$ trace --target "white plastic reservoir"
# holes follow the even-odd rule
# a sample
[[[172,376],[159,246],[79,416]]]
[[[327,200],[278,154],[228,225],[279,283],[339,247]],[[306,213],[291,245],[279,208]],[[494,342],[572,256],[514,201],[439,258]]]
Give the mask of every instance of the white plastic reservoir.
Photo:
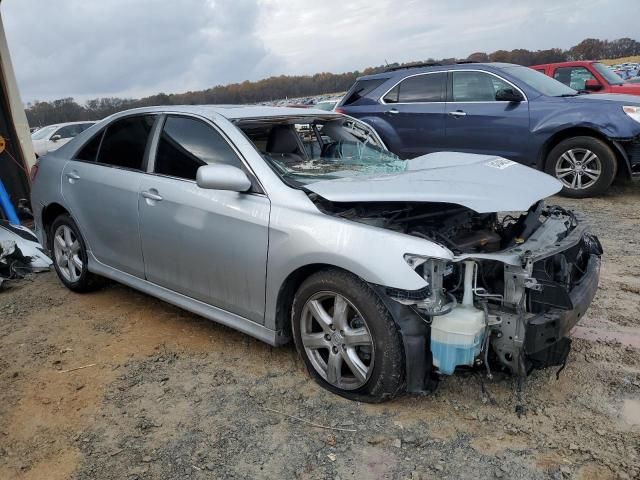
[[[474,265],[473,261],[465,261],[464,293],[462,304],[457,305],[447,314],[434,317],[431,326],[431,349],[433,357],[433,363],[442,374],[452,375],[457,366],[465,365],[472,366],[476,357],[481,353],[485,330],[485,323],[484,312],[473,305],[472,281]]]

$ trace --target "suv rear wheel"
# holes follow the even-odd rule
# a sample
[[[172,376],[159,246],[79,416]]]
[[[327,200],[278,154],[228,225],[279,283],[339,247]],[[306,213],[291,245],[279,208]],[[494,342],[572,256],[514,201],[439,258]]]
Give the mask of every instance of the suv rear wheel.
[[[395,322],[381,300],[369,286],[357,277],[341,270],[326,270],[314,274],[304,281],[294,298],[292,316],[292,329],[296,347],[312,377],[324,388],[349,399],[367,402],[379,402],[393,397],[402,390],[404,382],[404,357],[401,338]]]
[[[617,171],[617,164],[615,155],[611,148],[600,140],[593,137],[581,136],[569,138],[561,142],[552,149],[547,158],[545,171],[555,177],[563,184],[562,195],[575,198],[583,198],[601,194],[605,192],[611,184]]]

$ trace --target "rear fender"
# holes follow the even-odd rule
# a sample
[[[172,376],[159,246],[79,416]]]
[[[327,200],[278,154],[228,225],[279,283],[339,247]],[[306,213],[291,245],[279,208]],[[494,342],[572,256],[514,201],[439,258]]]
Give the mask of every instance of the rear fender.
[[[374,129],[381,138],[381,139],[390,151],[396,154],[401,151],[402,145],[402,141],[400,137],[396,132],[393,126],[383,118],[370,116],[368,117],[363,117],[359,118],[360,121],[365,123]]]

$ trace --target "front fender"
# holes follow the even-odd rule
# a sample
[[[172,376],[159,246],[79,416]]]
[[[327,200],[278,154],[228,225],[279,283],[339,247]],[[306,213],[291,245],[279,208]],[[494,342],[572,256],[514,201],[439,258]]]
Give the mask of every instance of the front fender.
[[[567,108],[558,113],[557,104],[553,103],[537,105],[531,117],[538,119],[532,123],[532,134],[550,136],[567,129],[583,128],[593,130],[606,137],[614,139],[619,138],[631,138],[640,134],[640,124],[626,117],[619,105],[612,105],[602,102],[601,104],[590,106],[586,103],[567,104]]]
[[[430,241],[375,227],[326,215],[318,211],[303,209],[297,210],[272,204],[267,272],[265,325],[271,328],[275,323],[278,293],[289,276],[298,269],[311,265],[330,265],[350,272],[369,283],[409,291],[418,290],[427,286],[426,281],[405,262],[404,255],[408,253],[434,258],[453,259],[452,251]]]

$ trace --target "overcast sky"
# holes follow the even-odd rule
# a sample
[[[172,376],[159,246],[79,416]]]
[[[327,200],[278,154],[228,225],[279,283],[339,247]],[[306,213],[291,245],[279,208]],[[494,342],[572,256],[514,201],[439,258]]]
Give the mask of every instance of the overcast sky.
[[[25,102],[72,96],[80,100],[102,96],[137,97],[162,92],[180,92],[282,74],[309,74],[324,71],[343,72],[390,62],[465,56],[475,51],[522,48],[534,50],[556,47],[567,48],[588,37],[612,39],[626,36],[639,39],[640,2],[636,0],[446,0],[176,0],[3,0],[1,11],[20,90]]]

